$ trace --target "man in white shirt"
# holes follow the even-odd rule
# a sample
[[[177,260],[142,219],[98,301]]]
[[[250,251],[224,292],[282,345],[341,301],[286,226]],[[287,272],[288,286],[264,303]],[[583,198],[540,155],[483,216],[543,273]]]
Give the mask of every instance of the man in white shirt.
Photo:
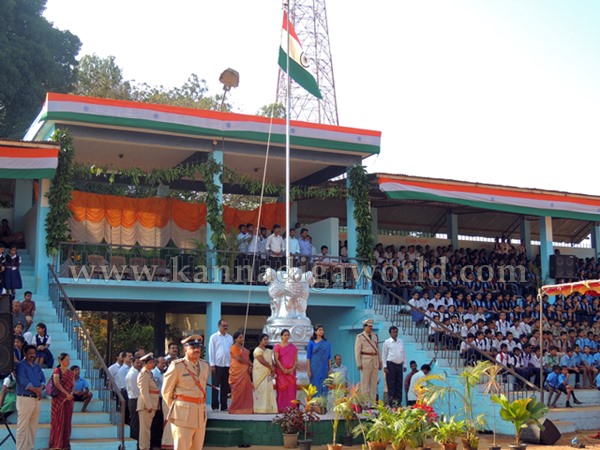
[[[110,373],[114,379],[118,371],[123,364],[123,360],[126,355],[126,352],[121,352],[117,355],[116,362],[107,368]]]
[[[252,235],[247,232],[247,228],[246,224],[239,224],[238,228],[240,233],[237,235],[238,253],[236,257],[236,269],[233,275],[235,278],[235,282],[243,282],[247,280],[248,274],[244,268],[247,264],[247,257],[250,240],[252,239]]]
[[[284,256],[285,250],[283,238],[280,236],[281,226],[277,224],[274,224],[272,233],[267,239],[266,246],[266,250],[269,256],[270,262],[271,267],[276,270],[279,270],[284,263]]]
[[[139,418],[137,410],[137,402],[139,395],[139,388],[137,382],[138,376],[140,373],[143,363],[140,356],[137,352],[133,357],[133,362],[125,378],[125,382],[128,398],[128,408],[130,420],[129,424],[130,426],[130,438],[137,440],[139,440]]]
[[[388,399],[390,406],[399,406],[402,404],[403,390],[403,373],[406,369],[404,365],[406,357],[403,341],[398,338],[398,328],[392,325],[389,329],[390,338],[384,341],[382,358],[388,394]]]
[[[230,363],[230,349],[233,344],[233,337],[227,333],[228,328],[228,324],[226,320],[220,319],[218,323],[219,331],[210,336],[208,354],[212,377],[212,384],[220,388],[220,391],[213,390],[211,404],[213,411],[219,410],[219,402],[221,411],[227,411],[227,397],[230,391],[230,387],[228,382]],[[219,400],[219,393],[220,395],[220,403]]]
[[[300,253],[300,247],[298,239],[296,237],[296,230],[293,228],[291,228],[288,235],[285,240],[286,249],[289,248],[290,257],[292,258],[292,265],[296,266]]]
[[[334,362],[332,365],[332,373],[340,373],[340,377],[344,382],[347,386],[348,380],[348,370],[346,366],[342,363],[342,359],[341,355],[337,354],[334,357]]]
[[[416,389],[417,384],[419,380],[427,375],[431,370],[431,366],[428,364],[424,364],[421,366],[421,370],[416,373],[411,377],[409,389],[407,395],[407,405],[410,406],[415,405],[418,399],[418,393]]]

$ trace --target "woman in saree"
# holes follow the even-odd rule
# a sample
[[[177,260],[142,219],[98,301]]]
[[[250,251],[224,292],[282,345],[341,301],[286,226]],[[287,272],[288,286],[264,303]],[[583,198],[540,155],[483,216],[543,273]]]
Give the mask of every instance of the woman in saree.
[[[70,356],[66,353],[61,353],[58,358],[59,364],[52,374],[53,382],[56,389],[57,393],[52,399],[51,410],[51,424],[49,446],[51,450],[55,449],[59,450],[70,449],[70,443],[74,398],[73,394],[74,382],[74,375],[70,368]]]
[[[236,331],[233,336],[234,343],[230,349],[231,358],[229,376],[229,383],[231,390],[231,394],[232,402],[229,408],[229,414],[253,414],[253,388],[250,376],[252,369],[252,363],[249,358],[249,350],[244,347],[244,334],[240,331]]]
[[[264,333],[259,336],[259,344],[255,349],[253,353],[254,357],[252,376],[254,388],[254,413],[273,414],[278,412],[274,387],[272,381],[275,374],[275,368],[273,362],[273,353],[271,349],[267,348],[269,337]]]
[[[320,323],[314,326],[314,332],[307,346],[307,374],[311,384],[317,388],[317,395],[322,396],[328,394],[323,384],[332,370],[331,363],[331,345],[326,339],[324,335],[324,328]]]
[[[276,366],[276,377],[277,399],[278,412],[283,412],[287,408],[295,405],[292,401],[296,399],[296,371],[298,359],[298,351],[294,344],[289,342],[290,336],[289,330],[283,329],[281,333],[281,343],[275,346],[274,351]]]

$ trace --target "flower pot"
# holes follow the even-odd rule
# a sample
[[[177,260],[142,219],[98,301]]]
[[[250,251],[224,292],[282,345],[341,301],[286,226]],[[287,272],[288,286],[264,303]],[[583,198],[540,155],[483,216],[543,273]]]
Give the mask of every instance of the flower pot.
[[[297,448],[298,446],[298,433],[295,433],[291,434],[283,434],[284,448]]]
[[[375,442],[371,442],[369,441],[367,442],[369,450],[385,450],[387,446],[387,443]]]
[[[353,445],[353,437],[350,435],[345,435],[343,436],[342,437],[342,442],[343,446],[348,446],[348,447]]]
[[[479,438],[475,438],[470,441],[469,439],[463,438],[462,441],[463,450],[477,450],[479,441]],[[470,445],[473,444],[475,445]]]
[[[406,443],[404,442],[403,442],[395,444],[393,442],[392,445],[393,450],[405,450],[406,448]]]
[[[501,450],[501,446],[499,445],[489,445],[489,450]]]
[[[510,450],[526,450],[527,446],[527,444],[521,443],[519,444],[510,444],[509,447]]]
[[[342,448],[342,444],[327,444],[327,446],[328,450],[341,450]]]
[[[442,449],[443,450],[456,450],[458,445],[457,443],[442,443],[444,444],[440,444]]]
[[[431,450],[431,447],[418,447],[418,450]]]
[[[312,439],[307,439],[305,440],[298,440],[298,445],[300,450],[311,450],[312,443]]]

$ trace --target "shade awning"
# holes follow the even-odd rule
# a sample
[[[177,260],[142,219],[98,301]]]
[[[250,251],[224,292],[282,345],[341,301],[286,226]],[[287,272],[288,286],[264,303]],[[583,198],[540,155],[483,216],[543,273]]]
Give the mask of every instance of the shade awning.
[[[18,141],[0,141],[0,178],[17,179],[41,179],[54,177],[55,172],[58,165],[58,159],[59,149],[58,144],[47,144],[29,143]]]
[[[550,285],[542,286],[541,291],[542,293],[550,296],[561,295],[567,296],[574,293],[578,293],[583,295],[600,296],[600,280],[586,280],[580,282],[557,284],[559,285]]]

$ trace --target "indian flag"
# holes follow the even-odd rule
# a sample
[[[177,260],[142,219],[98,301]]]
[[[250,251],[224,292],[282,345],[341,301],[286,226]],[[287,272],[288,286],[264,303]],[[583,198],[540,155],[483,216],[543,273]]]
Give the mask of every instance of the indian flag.
[[[283,25],[283,29],[281,35],[281,44],[279,52],[279,64],[282,69],[287,72],[288,48],[288,39],[289,41],[289,76],[307,91],[319,99],[323,99],[318,86],[318,85],[313,75],[306,69],[310,66],[308,60],[304,54],[302,47],[299,41],[292,24],[288,19],[287,13],[284,10]]]

